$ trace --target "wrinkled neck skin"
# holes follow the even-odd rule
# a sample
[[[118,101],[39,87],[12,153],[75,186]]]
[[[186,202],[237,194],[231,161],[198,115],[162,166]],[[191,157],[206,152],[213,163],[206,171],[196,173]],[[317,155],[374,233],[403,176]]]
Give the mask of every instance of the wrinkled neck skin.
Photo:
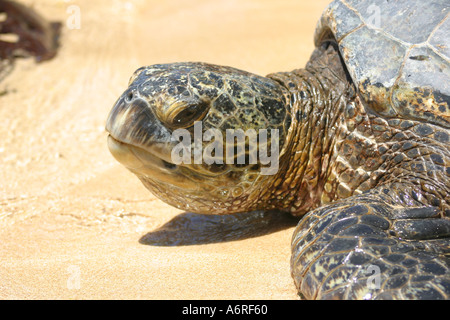
[[[270,206],[281,210],[288,211],[294,215],[300,216],[322,204],[322,194],[325,182],[329,179],[327,168],[333,160],[333,148],[342,126],[344,109],[348,101],[354,99],[355,91],[347,75],[337,49],[332,45],[325,45],[315,50],[305,69],[300,69],[285,73],[277,73],[268,75],[288,90],[292,119],[292,124],[288,133],[286,144],[280,154],[280,162],[286,166],[280,168],[278,175],[274,180]]]

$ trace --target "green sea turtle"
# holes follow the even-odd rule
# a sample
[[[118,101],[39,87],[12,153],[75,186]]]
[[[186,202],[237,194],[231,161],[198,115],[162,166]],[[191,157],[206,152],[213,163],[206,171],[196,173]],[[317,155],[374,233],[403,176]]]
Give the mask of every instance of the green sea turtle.
[[[315,35],[315,49],[305,68],[287,72],[274,73],[263,77],[233,68],[195,62],[152,65],[138,69],[131,78],[128,88],[118,100],[107,120],[108,144],[113,155],[139,178],[149,190],[167,203],[192,212],[221,214],[267,210],[285,211],[301,218],[293,236],[291,270],[299,294],[306,299],[448,299],[450,295],[450,37],[449,0],[429,1],[339,0],[331,3],[320,18]],[[225,133],[236,133],[245,131],[244,140],[233,137],[227,141]],[[267,161],[269,155],[277,155],[277,161]]]

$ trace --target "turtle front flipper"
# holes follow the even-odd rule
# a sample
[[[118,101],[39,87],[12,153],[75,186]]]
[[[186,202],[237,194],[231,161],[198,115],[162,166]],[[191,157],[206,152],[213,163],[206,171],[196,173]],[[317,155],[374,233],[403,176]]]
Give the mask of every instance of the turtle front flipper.
[[[450,234],[450,220],[441,217],[439,209],[432,207],[398,207],[376,189],[368,193],[357,195],[311,211],[301,220],[294,233],[292,244],[292,252],[291,269],[299,294],[306,299],[450,299],[450,249],[447,244]]]

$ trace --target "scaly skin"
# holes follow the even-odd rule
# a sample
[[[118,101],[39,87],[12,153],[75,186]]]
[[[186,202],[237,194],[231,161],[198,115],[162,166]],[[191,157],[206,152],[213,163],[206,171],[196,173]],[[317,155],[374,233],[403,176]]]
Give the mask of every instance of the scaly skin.
[[[289,112],[288,91],[273,80],[228,67],[215,66],[202,63],[179,63],[171,65],[156,65],[137,70],[130,81],[130,87],[117,102],[107,121],[107,129],[110,133],[109,143],[116,158],[138,176],[147,188],[168,203],[191,212],[212,213],[230,213],[272,208],[278,208],[277,203],[267,204],[273,193],[274,175],[261,175],[261,169],[265,166],[260,163],[249,163],[247,155],[245,164],[240,164],[236,161],[226,162],[225,138],[227,129],[238,128],[243,130],[278,129],[279,137],[280,165],[284,167],[288,164],[283,160],[290,152],[285,143],[292,117]],[[203,135],[209,129],[217,129],[222,132],[224,141],[218,141],[223,149],[223,164],[208,164],[204,161],[195,164],[195,131],[194,120],[201,121]],[[192,137],[190,146],[192,159],[191,163],[173,164],[171,151],[180,141],[171,137],[173,132],[181,128],[186,128]],[[244,150],[239,149],[234,158],[241,154],[249,155],[249,150],[255,146],[246,141]],[[212,141],[199,141],[204,151]],[[271,148],[270,140],[268,136],[267,150]],[[278,172],[283,172],[284,168],[279,168]]]
[[[291,185],[301,184],[300,197],[292,204],[291,211],[297,213],[309,212],[300,222],[294,233],[292,251],[292,274],[301,296],[310,299],[448,299],[450,292],[450,260],[449,179],[450,151],[448,145],[448,130],[435,125],[404,119],[384,119],[366,110],[346,78],[337,53],[330,47],[317,49],[306,68],[289,73],[271,75],[289,88],[300,106],[296,108],[294,103],[292,113],[309,114],[303,122],[297,123],[299,139],[295,148],[309,155],[304,158],[293,152],[291,160],[294,164],[286,175],[298,180],[293,182],[288,177],[282,188],[284,197],[289,194]],[[302,99],[306,92],[314,92],[314,98]],[[377,272],[377,283],[373,283],[373,272]]]
[[[317,48],[306,68],[287,73],[276,73],[264,78],[231,68],[195,63],[150,66],[138,70],[131,79],[129,88],[118,101],[108,119],[109,145],[113,155],[141,179],[144,185],[164,201],[188,211],[219,214],[275,209],[303,217],[294,233],[292,247],[292,274],[301,296],[310,299],[391,299],[450,298],[450,262],[449,253],[450,225],[448,169],[450,165],[449,129],[409,119],[383,118],[363,105],[334,44],[328,42]],[[217,127],[222,133],[228,128],[256,129],[276,128],[280,130],[280,154],[278,171],[272,175],[260,175],[261,163],[227,164],[222,166],[202,164],[173,164],[169,153],[178,142],[170,136],[177,128],[186,128],[193,134],[195,119],[202,122],[204,131]],[[247,140],[245,153],[249,153],[250,144]],[[195,150],[195,141],[188,148]]]
[[[426,205],[439,207],[444,218],[444,212],[450,208],[448,169],[450,165],[449,140],[448,130],[438,126],[417,121],[404,119],[385,119],[372,112],[367,112],[346,75],[336,51],[331,46],[327,49],[317,49],[306,68],[287,73],[270,74],[269,77],[277,80],[291,90],[291,112],[296,133],[292,135],[303,139],[293,139],[295,145],[292,149],[301,153],[292,152],[290,162],[295,163],[286,174],[281,189],[286,195],[300,183],[304,185],[299,189],[301,195],[290,206],[292,212],[302,214],[316,207],[353,195],[357,195],[384,184],[396,185],[397,201],[400,205],[415,206]],[[298,159],[308,154],[308,158]]]

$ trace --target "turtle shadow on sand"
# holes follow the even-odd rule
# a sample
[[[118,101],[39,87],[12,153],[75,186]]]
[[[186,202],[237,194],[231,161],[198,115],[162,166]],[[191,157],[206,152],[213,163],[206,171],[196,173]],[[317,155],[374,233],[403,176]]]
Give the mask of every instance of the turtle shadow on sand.
[[[144,235],[139,241],[142,244],[156,246],[180,246],[215,243],[234,241],[265,235],[292,227],[296,225],[299,220],[286,213],[282,213],[278,211],[253,211],[255,212],[240,213],[224,215],[199,214],[187,212],[178,215],[162,226]]]

